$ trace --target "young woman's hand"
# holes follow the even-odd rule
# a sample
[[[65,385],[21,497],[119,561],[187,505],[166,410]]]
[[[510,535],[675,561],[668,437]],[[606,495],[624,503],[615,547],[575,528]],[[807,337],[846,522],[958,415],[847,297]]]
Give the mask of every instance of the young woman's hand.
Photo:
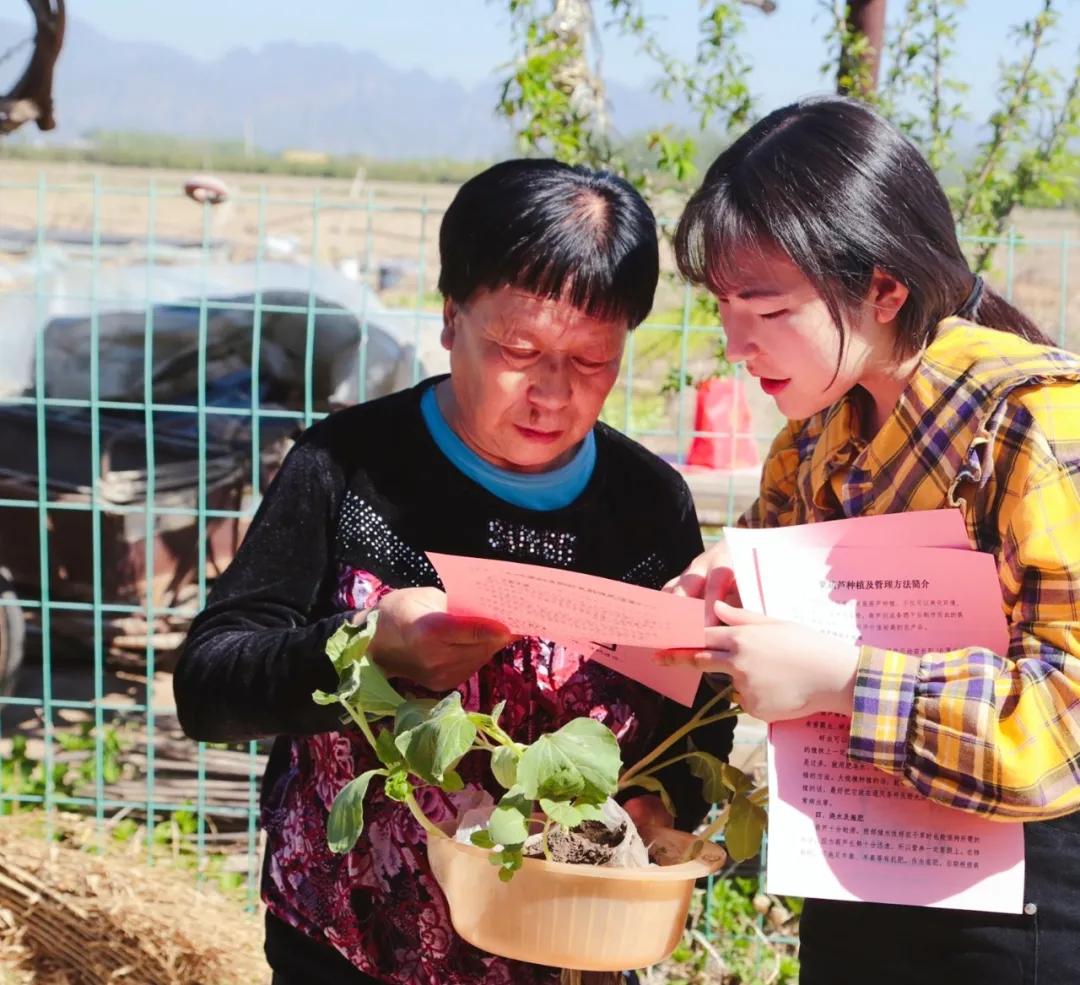
[[[663,591],[681,596],[706,599],[706,625],[716,625],[716,619],[712,603],[719,600],[731,606],[740,607],[741,602],[733,570],[730,565],[730,556],[727,543],[721,540],[696,557],[682,574],[668,581],[663,587]]]
[[[433,691],[448,691],[466,680],[514,638],[506,627],[494,620],[448,614],[446,593],[434,588],[423,587],[394,590],[382,598],[375,607],[379,614],[377,628],[369,649],[373,659],[388,676],[405,678]]]
[[[721,624],[706,629],[706,650],[664,650],[656,659],[663,664],[691,666],[706,672],[728,675],[731,679],[740,705],[750,715],[768,721],[798,718],[821,712],[851,713],[859,652],[857,646],[791,623],[782,622],[716,601],[712,607]]]

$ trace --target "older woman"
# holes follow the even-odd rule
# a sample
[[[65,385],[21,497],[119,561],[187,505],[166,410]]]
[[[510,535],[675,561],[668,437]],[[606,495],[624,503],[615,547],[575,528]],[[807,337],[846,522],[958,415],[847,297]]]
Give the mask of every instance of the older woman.
[[[399,985],[525,985],[558,981],[553,969],[516,963],[475,950],[453,933],[444,897],[429,870],[423,833],[405,807],[373,791],[368,797],[364,837],[346,857],[329,853],[325,823],[334,795],[350,779],[372,765],[362,736],[344,729],[335,710],[313,704],[310,692],[337,684],[323,647],[342,622],[380,612],[372,657],[413,692],[459,690],[470,710],[508,702],[500,724],[525,742],[582,714],[611,726],[629,761],[687,718],[689,711],[553,642],[512,638],[499,623],[451,616],[425,550],[551,565],[660,588],[699,552],[702,545],[691,499],[682,478],[649,452],[596,420],[617,375],[627,334],[648,315],[659,271],[654,217],[631,186],[609,174],[534,159],[498,164],[464,184],[445,215],[440,234],[443,343],[450,353],[451,374],[332,415],[303,434],[267,494],[242,547],[192,627],[175,679],[177,708],[186,733],[197,739],[230,741],[277,735],[262,787],[263,822],[268,840],[262,892],[267,909],[266,951],[278,985],[390,982]],[[683,824],[693,824],[705,808],[678,765],[666,779]],[[658,799],[641,796],[626,806],[638,820],[668,820]],[[433,791],[423,808],[435,819],[455,814],[454,798]],[[485,784],[484,762],[465,760],[460,771],[468,784]],[[730,728],[721,728],[709,748],[730,749]]]

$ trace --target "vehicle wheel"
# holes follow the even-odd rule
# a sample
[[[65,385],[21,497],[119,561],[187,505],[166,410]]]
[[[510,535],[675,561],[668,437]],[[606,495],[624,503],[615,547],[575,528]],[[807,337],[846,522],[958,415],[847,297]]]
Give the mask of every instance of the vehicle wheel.
[[[25,625],[22,609],[16,605],[6,604],[7,600],[18,599],[12,586],[10,574],[7,569],[0,567],[0,599],[5,600],[5,604],[0,604],[0,696],[10,695],[15,685],[24,655]]]

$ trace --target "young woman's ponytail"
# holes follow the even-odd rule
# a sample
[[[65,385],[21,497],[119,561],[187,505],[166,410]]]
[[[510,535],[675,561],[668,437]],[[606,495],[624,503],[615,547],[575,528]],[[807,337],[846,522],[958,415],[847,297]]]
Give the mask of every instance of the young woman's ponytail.
[[[957,314],[962,317],[981,325],[1014,334],[1034,343],[1045,345],[1055,344],[1037,325],[1017,308],[986,284],[982,277],[976,275],[972,293]]]

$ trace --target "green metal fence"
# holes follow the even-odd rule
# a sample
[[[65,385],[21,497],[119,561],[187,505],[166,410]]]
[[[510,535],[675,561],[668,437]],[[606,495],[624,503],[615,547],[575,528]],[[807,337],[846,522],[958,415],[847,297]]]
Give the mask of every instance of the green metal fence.
[[[412,382],[431,369],[441,317],[435,295],[437,224],[452,190],[289,183],[238,191],[224,205],[192,204],[172,178],[61,176],[0,171],[0,305],[4,311],[6,383],[0,376],[0,544],[0,642],[9,671],[22,650],[26,657],[0,697],[0,813],[41,808],[48,826],[62,810],[91,816],[102,839],[144,837],[149,860],[163,843],[178,845],[202,878],[221,878],[255,905],[258,873],[257,790],[264,750],[257,742],[224,749],[178,739],[167,673],[185,622],[203,605],[209,581],[229,556],[259,501],[287,427],[308,425],[330,407],[318,383],[327,331],[355,331],[354,343],[342,350],[353,379],[335,381],[350,400],[372,397],[372,388]],[[762,453],[778,423],[765,401],[750,397],[751,427],[733,420],[719,432],[695,430],[695,379],[711,372],[720,327],[697,322],[692,294],[665,278],[654,317],[630,337],[622,375],[606,410],[607,420],[677,462],[684,462],[692,439],[753,440]],[[1014,229],[995,243],[995,281],[1073,348],[1079,325],[1074,216],[1047,214],[1048,230]],[[711,538],[753,495],[757,472],[744,462],[741,468],[687,471]],[[244,337],[251,383],[223,402],[215,392],[213,343],[223,317]],[[293,385],[267,397],[268,332],[291,324]],[[166,322],[183,337],[189,358],[163,372],[159,359]],[[124,495],[114,489],[120,450],[141,467]],[[378,376],[373,340],[397,345],[393,369]],[[356,289],[345,315],[338,302],[325,304],[329,271],[336,291]],[[243,265],[243,290],[223,291],[219,276]],[[168,391],[168,372],[184,372],[194,388],[180,395]],[[126,359],[128,392],[101,384]],[[58,360],[68,374],[62,386],[51,377]],[[126,312],[126,335],[116,335],[117,312]],[[287,300],[278,280],[290,268]],[[81,340],[76,352],[66,347],[72,332]]]

